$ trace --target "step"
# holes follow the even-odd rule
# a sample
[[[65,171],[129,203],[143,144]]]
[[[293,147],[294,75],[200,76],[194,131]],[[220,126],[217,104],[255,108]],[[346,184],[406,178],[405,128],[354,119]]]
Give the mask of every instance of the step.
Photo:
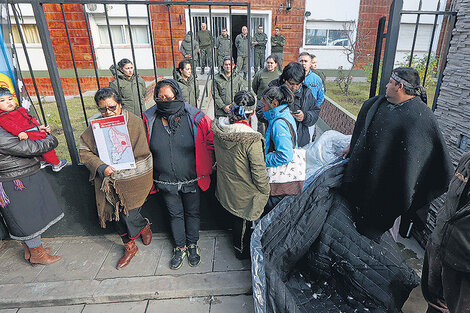
[[[169,299],[176,299],[194,297],[240,295],[251,293],[251,273],[247,270],[242,271],[217,272],[198,274],[188,274],[177,276],[172,275],[107,279],[101,280],[80,280],[16,284],[6,284],[0,286],[0,308],[8,308],[67,305],[88,303],[108,303],[130,301]]]

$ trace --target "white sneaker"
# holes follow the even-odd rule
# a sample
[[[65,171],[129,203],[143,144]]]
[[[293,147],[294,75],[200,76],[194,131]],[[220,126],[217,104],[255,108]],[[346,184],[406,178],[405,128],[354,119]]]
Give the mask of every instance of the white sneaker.
[[[68,164],[66,160],[64,159],[63,159],[56,165],[52,165],[52,171],[57,172],[58,172],[62,169]]]

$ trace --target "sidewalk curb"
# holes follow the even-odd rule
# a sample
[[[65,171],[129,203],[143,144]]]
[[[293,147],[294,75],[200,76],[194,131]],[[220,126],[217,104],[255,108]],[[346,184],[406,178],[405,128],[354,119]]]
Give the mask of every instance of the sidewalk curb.
[[[218,272],[198,274],[189,274],[178,276],[157,276],[107,279],[101,281],[95,280],[91,281],[83,280],[21,284],[8,284],[0,286],[0,308],[34,307],[41,306],[50,306],[115,302],[151,300],[194,297],[232,295],[239,295],[251,292],[251,271],[231,271],[229,272]]]

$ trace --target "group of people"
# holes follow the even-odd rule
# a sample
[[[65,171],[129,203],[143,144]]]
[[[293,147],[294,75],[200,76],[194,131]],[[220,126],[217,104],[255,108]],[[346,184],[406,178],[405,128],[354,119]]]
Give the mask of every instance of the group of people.
[[[286,196],[302,193],[303,184],[298,182],[272,183],[268,169],[280,168],[292,162],[297,149],[305,146],[312,141],[310,129],[318,119],[324,93],[322,77],[314,73],[316,61],[309,53],[300,53],[299,62],[291,62],[280,71],[279,49],[266,59],[266,65],[253,77],[253,94],[235,68],[234,59],[229,54],[222,57],[222,70],[215,78],[215,121],[195,106],[199,94],[194,87],[194,56],[186,50],[185,59],[179,64],[177,80],[164,79],[156,83],[154,94],[155,105],[145,110],[146,87],[143,79],[135,74],[132,63],[127,58],[120,61],[115,72],[116,78],[109,86],[97,90],[94,100],[102,117],[125,116],[136,164],[134,169],[118,170],[101,160],[91,126],[81,135],[79,149],[81,161],[90,171],[89,179],[94,185],[98,217],[102,228],[111,222],[124,243],[125,252],[117,265],[118,270],[127,266],[138,251],[135,241],[139,236],[145,245],[151,244],[152,236],[149,220],[143,216],[142,207],[149,193],[158,192],[169,214],[174,248],[169,264],[170,269],[179,269],[187,256],[189,266],[196,266],[202,261],[198,246],[200,222],[199,209],[201,192],[209,188],[213,171],[217,173],[216,196],[222,206],[233,215],[233,244],[237,258],[248,258],[252,224],[269,212]],[[452,167],[444,141],[434,116],[426,105],[426,94],[420,83],[419,73],[411,68],[398,68],[393,71],[384,96],[371,97],[362,107],[354,129],[350,146],[343,151],[344,157],[349,159],[339,191],[351,205],[358,231],[374,239],[390,229],[397,218],[413,219],[415,212],[446,191],[452,174]],[[41,125],[17,105],[8,89],[0,88],[0,208],[11,237],[24,243],[25,259],[34,264],[50,264],[59,260],[60,256],[50,255],[51,250],[42,247],[41,234],[64,216],[53,191],[40,170],[40,163],[58,144],[49,127]],[[468,279],[453,272],[435,274],[445,265],[429,257],[425,265],[424,287],[446,285],[442,293],[426,289],[425,295],[433,308],[446,308],[445,295],[452,295],[451,312],[465,312],[458,291],[449,292],[449,288],[469,289]],[[196,43],[204,56],[209,57],[213,38],[203,25]],[[266,45],[267,39],[260,26],[252,44],[256,47]],[[28,127],[9,128],[13,120],[29,119]],[[458,286],[450,286],[440,276],[458,281]],[[245,26],[237,41],[243,43],[247,30]],[[228,36],[226,30],[216,41],[217,46]],[[239,52],[237,64],[244,64],[243,57]],[[435,248],[426,254],[433,256],[437,253]],[[253,128],[255,116],[258,122],[258,129]],[[434,237],[433,246],[443,237]],[[281,40],[278,44],[282,47],[286,42]]]

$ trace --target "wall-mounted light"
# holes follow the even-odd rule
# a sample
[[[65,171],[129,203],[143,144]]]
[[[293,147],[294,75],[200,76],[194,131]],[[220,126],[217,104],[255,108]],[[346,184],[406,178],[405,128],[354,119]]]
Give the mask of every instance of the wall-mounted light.
[[[287,13],[288,12],[292,9],[292,1],[294,0],[285,0],[285,3],[281,3],[279,9],[280,13],[281,12],[285,9]]]

